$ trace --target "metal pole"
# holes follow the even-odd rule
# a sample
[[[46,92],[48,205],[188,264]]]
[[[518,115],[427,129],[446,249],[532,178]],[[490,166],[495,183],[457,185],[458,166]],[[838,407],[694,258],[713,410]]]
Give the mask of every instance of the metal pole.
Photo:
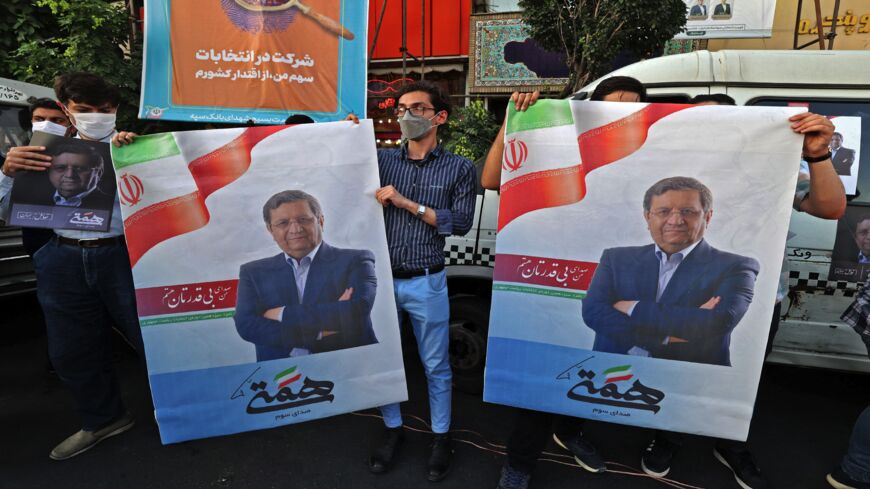
[[[797,0],[797,11],[796,15],[794,32],[793,43],[793,49],[795,50],[802,49],[798,47],[799,31],[803,0]]]
[[[832,20],[832,24],[830,33],[828,35],[828,44],[827,49],[832,51],[834,41],[837,34],[836,30],[837,26],[838,14],[839,10],[840,0],[835,0],[834,9]]]
[[[426,16],[425,9],[426,11],[426,0],[421,0],[421,54],[420,61],[421,59],[420,70],[420,78],[422,81],[425,77],[425,47],[426,45],[425,40],[426,26],[425,22]]]
[[[387,0],[383,0],[383,4],[373,37],[372,45],[369,52],[369,61],[371,61],[377,42],[379,33],[387,6]]]
[[[819,48],[820,50],[824,50],[825,47],[824,42],[824,36],[820,0],[814,0],[816,14]]]
[[[407,58],[407,0],[402,0],[402,45],[401,49],[402,53],[402,85],[405,85]]]

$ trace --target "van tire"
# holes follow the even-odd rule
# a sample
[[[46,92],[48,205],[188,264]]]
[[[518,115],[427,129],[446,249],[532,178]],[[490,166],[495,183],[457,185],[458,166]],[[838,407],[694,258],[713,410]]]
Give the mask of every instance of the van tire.
[[[486,352],[490,306],[486,300],[472,295],[458,295],[450,298],[450,359],[453,381],[453,387],[459,391],[471,394],[480,394],[483,390],[483,378]]]

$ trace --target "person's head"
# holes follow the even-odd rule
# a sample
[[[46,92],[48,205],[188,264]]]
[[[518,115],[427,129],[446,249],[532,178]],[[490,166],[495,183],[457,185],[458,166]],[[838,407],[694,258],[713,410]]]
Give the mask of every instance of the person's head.
[[[717,93],[715,94],[705,94],[697,95],[690,100],[690,104],[701,105],[724,105],[737,106],[736,101],[727,94]]]
[[[284,125],[290,125],[305,124],[314,123],[314,120],[310,117],[306,115],[302,114],[294,114],[286,118]]]
[[[120,91],[113,85],[97,75],[83,72],[73,72],[58,76],[55,80],[54,88],[56,96],[63,106],[70,119],[71,124],[76,127],[81,137],[92,140],[100,140],[112,134],[115,129],[116,114],[120,100]]]
[[[844,140],[843,135],[838,132],[834,132],[831,139],[830,145],[831,149],[836,150],[840,149]]]
[[[59,194],[65,198],[70,198],[96,188],[103,174],[105,164],[101,155],[93,148],[86,146],[70,144],[60,144],[46,150],[46,154],[52,156],[51,166],[48,170],[49,180]]]
[[[263,216],[267,229],[283,252],[299,261],[321,244],[324,219],[320,204],[314,196],[300,190],[287,190],[278,193],[269,198],[263,208]]]
[[[410,83],[401,87],[397,94],[396,114],[398,118],[403,138],[416,141],[422,140],[428,137],[434,138],[438,126],[446,123],[451,109],[448,97],[439,86],[431,82],[423,80]]]
[[[704,0],[697,0],[697,4],[703,6],[704,4]]]
[[[855,240],[859,249],[864,256],[870,257],[870,216],[862,217],[857,223],[855,231]]]
[[[675,253],[688,247],[701,239],[712,217],[712,192],[703,184],[694,178],[677,176],[664,179],[657,182],[646,191],[643,202],[644,214],[653,241],[667,254]]]
[[[64,136],[70,124],[69,119],[55,100],[48,98],[37,98],[31,102],[29,107],[31,127],[35,131],[41,131],[60,136]]]
[[[596,87],[589,100],[598,101],[631,102],[644,102],[646,99],[646,91],[642,83],[635,78],[624,76],[615,76],[602,80]]]

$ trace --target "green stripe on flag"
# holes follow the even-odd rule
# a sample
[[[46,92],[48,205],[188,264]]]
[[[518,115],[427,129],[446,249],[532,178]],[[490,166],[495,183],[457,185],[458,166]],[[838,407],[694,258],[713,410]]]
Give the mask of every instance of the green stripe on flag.
[[[297,367],[293,365],[293,367],[286,369],[286,370],[279,373],[275,376],[273,380],[276,381],[280,378],[286,376],[295,372]]]
[[[120,148],[111,145],[111,151],[114,168],[119,169],[136,164],[181,154],[172,133],[165,133],[156,135],[142,136],[138,136],[133,144],[127,145]]]
[[[604,375],[608,376],[613,373],[624,372],[630,370],[631,366],[632,365],[622,365],[624,366],[619,366],[608,369],[604,371]]]
[[[532,294],[571,299],[584,299],[586,296],[586,292],[578,292],[567,290],[560,290],[526,286],[516,285],[501,283],[496,283],[492,285],[494,291],[501,291],[525,293]]]
[[[523,112],[517,112],[512,103],[509,103],[508,122],[506,130],[506,134],[523,131],[567,125],[572,125],[574,122],[570,101],[566,100],[540,100]]]
[[[233,317],[234,313],[234,309],[229,311],[213,312],[175,316],[161,317],[150,319],[140,319],[140,327],[161,325],[175,323],[179,323],[206,320],[219,319]]]

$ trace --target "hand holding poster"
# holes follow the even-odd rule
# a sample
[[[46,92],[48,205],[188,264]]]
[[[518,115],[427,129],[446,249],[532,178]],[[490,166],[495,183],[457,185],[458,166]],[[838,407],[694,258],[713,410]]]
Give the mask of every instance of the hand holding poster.
[[[210,2],[170,2],[146,0],[144,87],[140,104],[140,118],[209,122],[242,123],[251,120],[262,123],[280,124],[291,114],[306,114],[316,121],[340,120],[349,112],[364,113],[365,106],[367,2],[343,0],[224,0]]]
[[[70,229],[106,232],[109,228],[115,196],[115,175],[112,167],[108,144],[58,136],[36,130],[28,146],[45,146],[45,154],[52,157],[51,166],[45,171],[22,171],[17,173],[12,190],[10,224],[16,226],[61,229]]]
[[[371,121],[360,124],[342,123],[169,133],[137,138],[136,143],[113,151],[153,396],[162,440],[166,443],[283,425],[401,401],[407,399],[382,211],[373,196],[379,182]]]
[[[744,440],[751,415],[776,292],[799,165],[801,138],[792,132],[787,119],[800,109],[554,101],[540,101],[523,114],[510,111],[506,129],[497,251],[484,397],[487,401],[601,420]]]

